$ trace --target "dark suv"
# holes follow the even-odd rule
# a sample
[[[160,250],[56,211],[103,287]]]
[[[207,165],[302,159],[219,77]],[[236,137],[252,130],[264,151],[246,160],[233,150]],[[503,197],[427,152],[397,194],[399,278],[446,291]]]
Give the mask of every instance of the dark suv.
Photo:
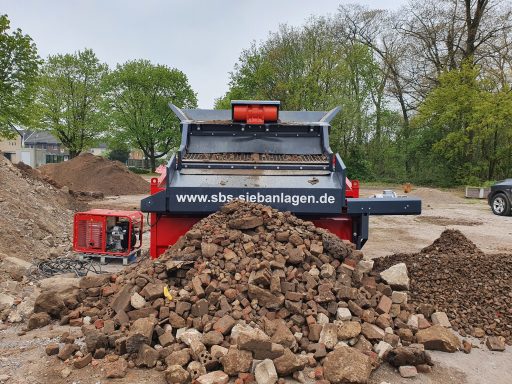
[[[494,214],[503,216],[511,214],[512,192],[512,179],[507,179],[502,181],[501,181],[492,186],[490,192],[488,196],[488,201]]]

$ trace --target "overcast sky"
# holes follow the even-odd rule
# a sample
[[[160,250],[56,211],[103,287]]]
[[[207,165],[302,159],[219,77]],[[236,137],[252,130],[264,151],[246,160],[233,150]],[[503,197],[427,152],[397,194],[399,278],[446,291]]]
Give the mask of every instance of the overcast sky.
[[[229,74],[243,49],[249,47],[252,41],[263,41],[270,31],[275,31],[280,24],[301,25],[310,15],[325,15],[335,13],[339,4],[359,3],[368,5],[374,8],[387,8],[394,9],[407,2],[404,0],[259,0],[0,0],[0,14],[7,13],[14,27],[19,27],[34,39],[42,57],[58,53],[68,53],[87,48],[93,49],[99,58],[113,67],[118,63],[141,58],[180,69],[188,76],[190,84],[197,93],[200,107],[209,108],[213,106],[214,99],[224,94],[227,90]]]

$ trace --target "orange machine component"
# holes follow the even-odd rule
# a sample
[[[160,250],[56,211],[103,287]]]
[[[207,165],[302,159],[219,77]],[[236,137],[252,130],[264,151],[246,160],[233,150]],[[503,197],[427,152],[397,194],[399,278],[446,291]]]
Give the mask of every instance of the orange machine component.
[[[273,122],[277,122],[278,118],[278,105],[267,105],[255,104],[253,105],[250,104],[246,105],[233,105],[233,121],[241,122],[245,122],[248,124],[261,124]]]

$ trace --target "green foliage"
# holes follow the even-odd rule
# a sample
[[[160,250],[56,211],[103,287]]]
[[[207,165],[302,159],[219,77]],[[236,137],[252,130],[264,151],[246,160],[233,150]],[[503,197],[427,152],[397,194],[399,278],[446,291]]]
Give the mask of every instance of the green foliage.
[[[488,180],[483,182],[482,182],[477,185],[480,187],[482,187],[487,188],[492,186],[497,183],[497,180]]]
[[[104,81],[107,98],[106,108],[112,120],[112,130],[117,137],[131,146],[140,148],[146,157],[150,159],[153,172],[156,167],[156,159],[166,156],[170,150],[177,147],[180,141],[179,122],[167,104],[172,103],[182,108],[191,108],[197,105],[196,95],[190,86],[186,75],[182,72],[163,65],[155,65],[146,60],[138,60],[119,65]]]
[[[512,98],[510,74],[512,55],[510,48],[512,7],[506,3],[490,8],[486,2],[451,1],[434,0],[429,2],[412,2],[396,13],[356,6],[341,7],[335,16],[313,18],[300,27],[283,26],[261,43],[254,43],[242,52],[230,76],[229,91],[215,101],[215,108],[229,109],[231,99],[280,100],[284,110],[327,110],[341,105],[341,112],[332,122],[330,144],[333,150],[341,154],[351,178],[448,186],[456,184],[482,184],[486,181],[510,177],[512,166]],[[13,136],[16,125],[47,130],[54,134],[74,156],[101,139],[110,141],[110,157],[125,162],[129,148],[140,148],[155,169],[180,142],[179,122],[168,107],[169,101],[183,108],[194,108],[197,103],[196,96],[182,71],[142,60],[126,62],[111,73],[90,50],[64,55],[49,56],[42,67],[34,42],[19,30],[11,31],[8,17],[0,14],[0,136]]]
[[[150,172],[150,170],[136,167],[128,167],[131,172],[138,174],[149,174]]]
[[[249,49],[243,51],[231,75],[230,89],[224,96],[216,100],[215,107],[221,109],[230,109],[230,99],[255,99],[280,100],[283,110],[328,110],[341,105],[341,112],[333,122],[330,143],[333,150],[340,152],[349,170],[351,178],[375,179],[392,178],[403,173],[400,159],[391,149],[396,148],[396,137],[401,128],[401,121],[398,114],[388,109],[384,101],[384,76],[369,47],[353,41],[340,41],[335,20],[328,18],[311,19],[302,29],[283,26],[260,45],[253,44]]]
[[[77,155],[85,149],[92,146],[99,136],[106,128],[105,115],[100,109],[103,98],[103,93],[101,85],[103,77],[108,73],[108,66],[100,62],[92,50],[87,49],[71,54],[49,56],[43,66],[39,84],[37,103],[39,117],[37,127],[43,130],[47,130],[57,137],[69,151],[72,158]]]
[[[12,128],[17,125],[30,125],[33,113],[32,105],[40,60],[38,55],[36,46],[28,35],[22,33],[20,29],[10,32],[10,23],[7,15],[0,15],[0,132],[0,136],[12,137],[16,134]]]
[[[116,142],[116,145],[110,145],[110,149],[107,156],[109,160],[119,161],[125,164],[127,160],[128,160],[130,155],[130,151],[129,147],[125,144],[117,144]]]
[[[415,150],[424,155],[417,158],[416,167],[423,170],[428,167],[431,171],[419,173],[427,180],[436,184],[447,185],[462,184],[477,185],[484,181],[508,176],[512,165],[512,97],[507,86],[501,89],[487,79],[480,76],[480,70],[478,66],[467,63],[458,68],[441,74],[438,87],[431,91],[419,109],[419,113],[414,122],[417,132],[415,143]]]

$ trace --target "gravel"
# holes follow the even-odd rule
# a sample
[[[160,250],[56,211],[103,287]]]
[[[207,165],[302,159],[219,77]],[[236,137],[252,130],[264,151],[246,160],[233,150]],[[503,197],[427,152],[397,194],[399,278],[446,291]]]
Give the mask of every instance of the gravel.
[[[375,260],[375,269],[379,271],[401,262],[406,263],[411,281],[410,300],[414,305],[430,304],[439,310],[446,312],[454,329],[462,335],[474,335],[477,328],[483,329],[486,335],[504,336],[508,345],[512,344],[512,254],[485,254],[479,249],[458,230],[447,229],[433,244],[414,254],[396,254]]]

